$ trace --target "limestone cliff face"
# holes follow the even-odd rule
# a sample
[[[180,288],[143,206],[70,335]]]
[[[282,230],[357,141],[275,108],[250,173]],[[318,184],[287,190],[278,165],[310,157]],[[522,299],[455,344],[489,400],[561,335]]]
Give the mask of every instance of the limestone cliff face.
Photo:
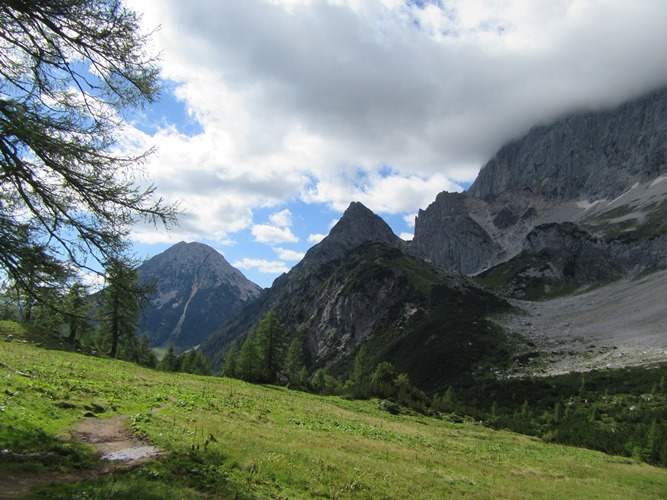
[[[158,293],[151,299],[151,305],[145,308],[144,317],[140,329],[148,333],[152,345],[161,346],[173,341],[178,348],[185,349],[197,345],[223,323],[234,317],[242,307],[259,296],[261,288],[247,279],[242,273],[227,262],[222,255],[209,246],[199,243],[188,243],[182,242],[143,263],[139,269],[140,279],[145,282],[157,279]]]
[[[502,247],[494,241],[487,231],[471,217],[467,207],[465,194],[444,192],[439,194],[434,202],[425,210],[420,210],[416,219],[414,239],[408,250],[409,254],[427,260],[447,269],[455,270],[463,274],[470,274],[495,264],[503,253]]]
[[[652,180],[667,171],[667,88],[609,111],[575,114],[551,125],[534,128],[524,137],[505,146],[486,164],[469,190],[468,195],[490,201],[504,194],[522,192],[526,190],[550,200],[595,199],[614,198],[631,187],[636,182]]]
[[[523,240],[540,224],[573,222],[598,235],[609,234],[609,228],[599,224],[599,220],[627,224],[627,220],[613,216],[621,210],[626,216],[635,210],[635,230],[648,219],[664,218],[662,202],[665,198],[665,190],[656,192],[667,171],[667,88],[609,111],[578,113],[548,126],[536,127],[525,136],[504,146],[481,170],[476,180],[467,192],[459,194],[441,193],[427,209],[419,212],[410,254],[430,261],[445,268],[458,270],[464,274],[473,275],[527,251]],[[612,249],[605,250],[605,255],[622,252],[631,253],[619,239]],[[628,197],[621,199],[633,190],[647,193],[644,199]],[[642,239],[655,235],[654,230],[636,232],[643,233]]]

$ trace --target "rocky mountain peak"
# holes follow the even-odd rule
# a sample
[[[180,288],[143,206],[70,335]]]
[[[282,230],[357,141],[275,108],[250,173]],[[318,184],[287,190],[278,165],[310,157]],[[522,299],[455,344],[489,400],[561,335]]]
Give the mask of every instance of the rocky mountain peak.
[[[332,229],[328,237],[330,239],[345,241],[353,248],[362,243],[373,240],[382,241],[391,245],[398,244],[399,239],[383,219],[359,202],[352,202],[346,210],[341,218]]]
[[[143,263],[139,268],[140,279],[145,282],[156,280],[158,290],[149,307],[144,312],[142,329],[147,332],[152,344],[157,346],[173,342],[180,348],[188,348],[198,344],[223,323],[234,317],[243,306],[258,297],[262,288],[250,281],[237,269],[230,265],[222,255],[210,246],[195,242],[191,243],[181,242]]]
[[[401,239],[395,235],[390,227],[383,219],[359,202],[352,202],[346,210],[341,218],[331,230],[328,236],[309,250],[303,260],[294,268],[297,272],[302,269],[309,268],[327,261],[343,257],[346,253],[360,245],[369,241],[380,241],[398,249],[403,243]]]
[[[614,198],[631,187],[636,182],[645,182],[667,172],[667,88],[609,110],[576,113],[548,126],[535,127],[523,137],[504,145],[481,170],[478,177],[468,191],[470,195],[487,200],[525,190],[551,200],[557,200]]]

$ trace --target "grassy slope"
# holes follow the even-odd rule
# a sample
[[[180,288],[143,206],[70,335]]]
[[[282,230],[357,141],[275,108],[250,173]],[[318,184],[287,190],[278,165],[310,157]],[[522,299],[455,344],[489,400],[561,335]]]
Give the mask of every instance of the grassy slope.
[[[437,498],[467,494],[483,498],[509,497],[638,498],[661,497],[667,489],[667,471],[590,451],[546,444],[534,439],[465,423],[461,425],[424,417],[394,416],[379,410],[377,402],[361,402],[319,397],[274,387],[257,386],[226,379],[162,373],[120,362],[49,350],[14,341],[0,346],[0,360],[15,369],[35,375],[32,380],[3,369],[0,373],[0,448],[22,453],[56,450],[55,457],[43,464],[27,462],[19,464],[0,456],[0,475],[21,470],[36,473],[45,469],[70,470],[91,465],[91,458],[81,447],[65,445],[54,439],[83,416],[92,403],[104,408],[98,418],[120,413],[130,415],[127,423],[171,453],[163,462],[149,464],[137,470],[68,487],[43,490],[37,496],[70,497],[73,491],[87,491],[90,497],[120,497],[150,491],[154,498],[194,497],[196,489],[203,496],[365,498]],[[163,409],[151,415],[150,409],[166,404]]]

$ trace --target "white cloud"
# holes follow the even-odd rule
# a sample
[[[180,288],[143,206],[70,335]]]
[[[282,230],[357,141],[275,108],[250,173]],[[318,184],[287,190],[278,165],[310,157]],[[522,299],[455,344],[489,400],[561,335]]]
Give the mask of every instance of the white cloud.
[[[290,243],[298,242],[298,239],[289,228],[279,228],[274,226],[261,224],[252,226],[252,233],[256,241],[262,243],[283,243],[292,242]]]
[[[239,2],[208,0],[131,0],[151,28],[160,25],[154,41],[162,53],[162,76],[174,83],[176,96],[186,105],[189,117],[201,124],[201,131],[190,137],[169,126],[149,136],[133,130],[130,139],[136,144],[160,148],[147,167],[147,173],[168,200],[180,200],[187,215],[170,236],[176,239],[195,239],[202,234],[219,241],[251,226],[254,208],[284,206],[292,200],[323,203],[340,212],[352,201],[360,201],[377,213],[413,213],[431,203],[440,190],[460,191],[460,184],[472,182],[483,163],[505,142],[573,110],[608,107],[667,83],[667,29],[667,3],[663,0],[636,0],[632,2],[601,2],[597,0],[556,0],[548,2],[526,2],[522,0],[454,0],[450,2],[407,2],[396,0],[246,0]],[[278,243],[297,240],[293,233],[265,225],[251,230],[259,242]],[[271,216],[273,226],[289,228],[288,208]]]
[[[310,234],[308,237],[308,241],[312,243],[316,244],[323,240],[327,235],[326,234],[314,233],[315,234]]]
[[[406,224],[410,227],[414,228],[415,226],[415,220],[417,216],[417,213],[409,213],[411,214],[404,215],[403,219]]]
[[[461,187],[443,176],[437,174],[429,178],[413,175],[404,176],[394,171],[387,175],[379,171],[365,173],[352,184],[348,182],[343,177],[321,182],[311,189],[305,197],[307,201],[316,202],[329,202],[336,209],[342,211],[348,206],[351,200],[360,201],[374,212],[395,214],[413,210],[423,205],[425,200],[432,201],[438,193],[444,190],[455,192],[462,191]]]
[[[400,234],[400,238],[406,241],[409,241],[413,239],[414,235],[413,233],[403,232]]]
[[[273,214],[269,216],[269,219],[272,224],[279,227],[290,227],[292,224],[292,214],[289,209],[285,209],[281,211]]]
[[[285,263],[281,261],[271,261],[260,259],[245,258],[241,260],[233,262],[231,266],[241,269],[257,269],[260,273],[275,274],[279,274],[289,272],[289,267],[285,265]]]
[[[281,260],[290,261],[300,261],[305,255],[305,253],[279,247],[275,247],[274,250],[278,256]]]

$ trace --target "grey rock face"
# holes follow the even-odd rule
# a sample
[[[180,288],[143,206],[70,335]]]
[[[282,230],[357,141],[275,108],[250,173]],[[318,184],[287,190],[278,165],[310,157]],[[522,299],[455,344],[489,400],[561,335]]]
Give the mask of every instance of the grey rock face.
[[[148,333],[152,345],[163,345],[170,341],[175,343],[178,348],[185,349],[197,345],[221,325],[236,315],[243,306],[257,298],[261,291],[260,287],[247,279],[242,273],[227,262],[223,256],[209,246],[199,243],[188,243],[182,242],[143,263],[139,269],[140,279],[145,282],[158,280],[158,292],[144,312],[144,318],[140,329]]]
[[[518,298],[533,298],[546,297],[550,293],[617,279],[628,276],[636,276],[645,271],[652,271],[667,267],[667,256],[665,252],[667,237],[658,236],[644,240],[616,238],[611,240],[595,236],[572,222],[540,224],[527,235],[521,252],[507,262],[479,275],[480,279],[484,282],[506,278],[506,282],[499,292]]]
[[[380,241],[397,248],[401,247],[403,243],[401,239],[396,236],[385,221],[362,204],[358,202],[352,202],[341,218],[331,230],[328,236],[315,246],[308,250],[303,260],[292,269],[291,274],[297,274],[307,268],[335,259],[343,257],[347,252],[368,241]]]
[[[643,182],[659,176],[667,170],[667,89],[609,111],[576,114],[552,125],[534,128],[524,137],[505,146],[486,164],[469,190],[468,195],[489,201],[504,194],[528,190],[545,198],[555,200],[612,198],[619,195],[636,182]]]
[[[409,253],[443,267],[471,275],[507,260],[526,249],[522,242],[536,226],[546,223],[574,221],[581,222],[582,215],[576,204],[589,205],[604,201],[609,203],[638,184],[649,183],[667,173],[667,88],[613,110],[575,114],[549,126],[535,127],[524,137],[506,145],[485,165],[468,191],[460,194],[441,193],[427,209],[419,212]],[[644,263],[661,261],[646,249]],[[628,250],[618,241],[614,246],[616,254]]]
[[[425,210],[420,210],[416,219],[414,239],[408,250],[409,254],[432,262],[444,268],[454,270],[464,274],[468,274],[487,267],[496,262],[503,249],[495,242],[482,226],[471,217],[468,211],[465,194],[444,192],[439,194],[434,202]]]

